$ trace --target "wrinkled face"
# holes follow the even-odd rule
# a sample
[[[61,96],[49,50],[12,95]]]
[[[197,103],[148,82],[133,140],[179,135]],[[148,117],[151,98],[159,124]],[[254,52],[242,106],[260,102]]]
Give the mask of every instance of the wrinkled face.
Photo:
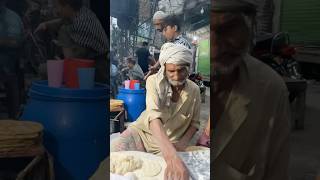
[[[167,41],[173,41],[175,37],[177,30],[177,26],[168,26],[164,27],[162,32],[164,37],[165,37]]]
[[[162,24],[163,20],[161,19],[156,19],[153,21],[153,25],[154,25],[156,30],[160,32],[162,32],[163,26],[162,28]]]
[[[234,13],[223,13],[211,12],[211,31],[210,38],[211,44],[210,48],[211,58],[211,74],[214,76],[218,74],[220,75],[231,74],[239,65],[242,59],[242,57],[247,51],[249,44],[249,39],[250,35],[249,33],[249,29],[242,15]]]
[[[169,82],[172,86],[176,86],[183,85],[185,82],[188,76],[188,69],[186,65],[179,65],[167,63],[166,65],[165,63],[166,75],[166,76]]]

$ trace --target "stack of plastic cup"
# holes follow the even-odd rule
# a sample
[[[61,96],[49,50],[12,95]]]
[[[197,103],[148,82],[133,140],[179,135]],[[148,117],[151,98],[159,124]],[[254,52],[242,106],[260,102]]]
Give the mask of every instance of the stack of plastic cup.
[[[134,85],[135,83],[139,83],[139,80],[130,80],[130,83],[129,88],[133,90],[135,89]]]

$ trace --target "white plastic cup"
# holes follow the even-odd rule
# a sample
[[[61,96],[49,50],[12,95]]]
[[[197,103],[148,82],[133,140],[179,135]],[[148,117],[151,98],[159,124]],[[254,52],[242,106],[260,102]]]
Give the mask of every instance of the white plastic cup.
[[[124,83],[125,87],[125,89],[129,89],[130,85],[130,80],[126,80]]]

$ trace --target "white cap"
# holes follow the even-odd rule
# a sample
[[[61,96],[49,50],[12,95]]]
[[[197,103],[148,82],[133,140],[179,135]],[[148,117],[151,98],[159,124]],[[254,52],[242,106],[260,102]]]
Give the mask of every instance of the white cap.
[[[156,14],[153,15],[153,21],[156,20],[163,19],[167,17],[168,15],[168,14],[162,11],[158,11],[154,13]]]

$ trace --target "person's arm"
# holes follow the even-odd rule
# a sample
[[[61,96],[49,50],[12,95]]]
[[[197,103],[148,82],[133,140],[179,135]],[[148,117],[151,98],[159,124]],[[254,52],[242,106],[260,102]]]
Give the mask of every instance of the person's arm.
[[[165,178],[163,179],[174,179],[187,180],[189,179],[189,175],[188,171],[183,162],[177,154],[176,150],[172,143],[170,141],[163,128],[163,125],[160,119],[155,119],[150,122],[150,128],[153,134],[153,137],[159,146],[165,161],[167,165],[165,172]]]
[[[57,18],[59,19],[55,19],[48,21],[40,23],[38,27],[36,28],[34,32],[37,33],[39,31],[45,31],[49,30],[54,31],[58,31],[58,30],[62,24],[63,23],[63,19],[61,18]]]
[[[172,143],[170,142],[169,138],[165,132],[163,128],[163,125],[160,119],[155,119],[150,122],[150,129],[154,138],[156,142],[159,146],[163,156],[166,161],[175,156],[176,154],[176,150]]]
[[[149,68],[150,71],[154,71],[160,66],[160,62],[158,60],[153,66]]]
[[[160,65],[160,62],[158,61],[156,61],[154,65],[150,67],[149,66],[149,71],[144,78],[144,80],[147,80],[149,76],[155,73],[156,73],[156,71]]]
[[[154,66],[152,65],[156,64],[155,58],[151,55],[150,54],[148,58],[149,60],[149,65]]]

